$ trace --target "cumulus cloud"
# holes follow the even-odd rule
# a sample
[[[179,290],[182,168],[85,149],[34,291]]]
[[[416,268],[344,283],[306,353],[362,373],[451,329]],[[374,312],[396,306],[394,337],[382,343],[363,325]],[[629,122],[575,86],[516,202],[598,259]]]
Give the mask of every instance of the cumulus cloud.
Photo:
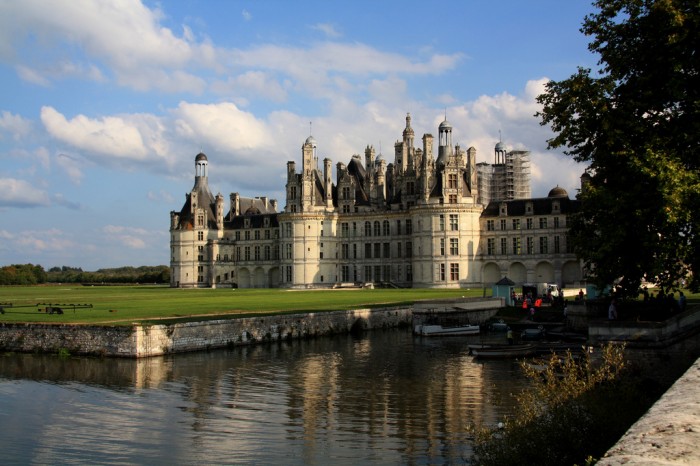
[[[165,87],[183,90],[188,84],[196,87],[201,83],[185,73],[178,75],[177,71],[187,65],[205,62],[213,58],[209,43],[193,44],[191,35],[184,31],[182,37],[178,37],[169,28],[161,26],[162,14],[159,9],[150,9],[137,0],[122,0],[118,2],[78,0],[48,5],[40,0],[22,0],[5,4],[0,26],[0,56],[17,61],[20,54],[38,63],[46,63],[46,57],[33,53],[32,47],[25,44],[30,30],[34,41],[41,43],[60,43],[83,50],[89,60],[101,63],[112,71],[120,83],[140,89],[150,88],[163,84],[158,81],[147,82],[142,79],[143,75],[157,75],[156,70],[167,71]],[[47,85],[51,76],[81,75],[88,79],[102,79],[102,74],[95,63],[79,64],[63,60],[43,65],[43,73],[25,63],[18,63],[17,72],[25,79],[36,84]]]
[[[173,112],[176,130],[180,136],[200,144],[205,141],[216,149],[231,152],[253,149],[269,145],[271,143],[264,122],[259,120],[251,113],[242,111],[234,103],[204,104],[181,102]]]
[[[16,207],[21,208],[45,206],[49,205],[49,196],[45,191],[38,189],[32,184],[24,180],[9,178],[0,178],[0,206],[9,207]]]
[[[134,161],[144,162],[156,167],[161,171],[172,164],[172,155],[170,151],[170,142],[165,134],[167,128],[160,118],[153,115],[137,114],[91,118],[82,114],[69,119],[52,107],[41,107],[41,120],[48,134],[62,143],[68,144],[80,152],[86,157],[101,163],[122,165],[130,170]],[[79,183],[82,175],[80,166],[67,156],[57,158],[61,168],[68,173],[72,181]]]
[[[29,135],[32,130],[33,125],[32,121],[21,116],[7,111],[3,111],[0,114],[0,139],[2,139],[6,133],[8,136],[17,141],[22,139]]]
[[[147,246],[145,239],[149,238],[153,233],[141,228],[137,228],[113,225],[108,225],[102,228],[103,233],[107,235],[110,240],[132,249],[145,249]]]

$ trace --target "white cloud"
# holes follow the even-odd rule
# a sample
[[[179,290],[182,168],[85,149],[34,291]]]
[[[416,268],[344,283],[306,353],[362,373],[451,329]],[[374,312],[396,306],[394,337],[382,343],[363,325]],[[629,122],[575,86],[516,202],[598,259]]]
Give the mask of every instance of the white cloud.
[[[32,121],[21,116],[7,111],[3,111],[0,115],[0,139],[2,139],[3,134],[7,133],[16,141],[23,139],[31,133],[33,125]]]
[[[117,242],[131,249],[145,249],[147,246],[145,239],[153,238],[153,233],[145,229],[113,225],[108,225],[102,228],[102,230],[108,237],[112,241]]]
[[[318,23],[311,26],[312,29],[320,31],[326,36],[332,38],[337,38],[341,36],[341,35],[335,28],[332,24],[326,23]]]
[[[61,153],[56,156],[56,165],[65,172],[69,179],[74,184],[79,185],[82,181],[84,175],[83,170],[83,164],[77,159],[64,153]]]
[[[261,71],[249,71],[234,77],[230,77],[225,81],[218,80],[211,83],[210,90],[218,94],[238,96],[245,95],[264,98],[274,102],[283,102],[288,98],[287,91],[288,83],[282,83],[269,73]]]
[[[172,204],[175,200],[173,196],[168,192],[164,190],[161,190],[158,192],[149,191],[147,194],[148,199],[154,202],[163,203],[161,202]]]
[[[134,161],[148,161],[159,164],[170,157],[170,143],[164,135],[166,128],[161,120],[153,115],[139,114],[93,118],[80,114],[69,120],[52,107],[41,107],[41,119],[48,133],[54,138],[83,152],[85,156],[93,156],[97,159],[115,163],[121,162],[129,164]],[[78,168],[64,160],[62,168],[73,169]],[[74,181],[80,177],[73,176]],[[73,175],[79,175],[74,170]]]
[[[244,9],[245,10],[242,10],[241,14],[244,19],[244,20],[248,21],[252,20],[252,15],[248,10]]]
[[[49,205],[49,198],[46,192],[37,188],[32,184],[24,180],[9,178],[0,178],[0,206],[9,207],[21,207],[19,208],[46,206]]]
[[[212,145],[214,149],[226,152],[233,152],[258,148],[271,145],[270,137],[264,123],[260,121],[251,113],[242,111],[234,104],[230,103],[208,104],[197,104],[181,102],[174,112],[176,130],[179,135],[197,144],[207,143]]]
[[[16,70],[19,77],[25,81],[44,87],[48,87],[51,84],[48,78],[44,76],[38,71],[28,66],[24,65],[17,65]]]
[[[120,83],[140,89],[158,88],[183,90],[191,84],[196,92],[202,84],[191,75],[177,71],[190,64],[200,63],[213,59],[209,44],[193,44],[191,34],[185,29],[182,37],[178,37],[168,28],[161,25],[162,14],[158,9],[151,10],[138,0],[103,1],[79,0],[47,4],[40,0],[25,0],[6,3],[0,24],[0,56],[17,61],[21,55],[24,60],[35,61],[48,69],[43,73],[25,63],[17,64],[18,73],[25,79],[36,84],[46,85],[50,76],[62,67],[64,75],[82,75],[88,79],[102,78],[102,74],[95,64],[75,65],[58,58],[54,64],[42,65],[48,61],[44,55],[34,53],[31,48],[23,45],[29,34],[40,44],[64,44],[84,51],[88,59],[102,63],[110,68]],[[162,78],[149,83],[143,79],[143,75]]]

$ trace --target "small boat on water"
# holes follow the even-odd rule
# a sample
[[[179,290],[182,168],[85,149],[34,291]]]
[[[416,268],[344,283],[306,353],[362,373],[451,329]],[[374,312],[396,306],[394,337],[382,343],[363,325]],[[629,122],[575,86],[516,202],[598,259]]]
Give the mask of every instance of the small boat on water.
[[[415,326],[414,333],[425,336],[448,336],[471,335],[478,334],[480,331],[480,325],[470,325],[472,324],[453,326],[445,326],[438,324],[420,324]]]
[[[472,354],[477,358],[487,359],[506,358],[511,358],[526,357],[535,354],[537,348],[537,344],[524,344],[502,345],[470,345],[469,347]]]

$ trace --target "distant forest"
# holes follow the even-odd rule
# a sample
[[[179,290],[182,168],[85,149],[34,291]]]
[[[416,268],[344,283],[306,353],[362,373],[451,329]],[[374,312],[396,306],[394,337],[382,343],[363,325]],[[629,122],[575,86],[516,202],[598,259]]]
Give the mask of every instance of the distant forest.
[[[170,270],[168,266],[153,266],[125,267],[102,269],[95,271],[84,271],[80,268],[70,267],[53,267],[46,271],[41,265],[25,264],[15,264],[0,267],[0,285],[30,285],[52,283],[103,284],[134,284],[138,283],[167,284],[170,280]]]

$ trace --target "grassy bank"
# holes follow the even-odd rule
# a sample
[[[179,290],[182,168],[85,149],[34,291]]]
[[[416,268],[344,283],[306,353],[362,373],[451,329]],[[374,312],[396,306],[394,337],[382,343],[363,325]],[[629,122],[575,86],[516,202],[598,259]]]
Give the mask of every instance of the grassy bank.
[[[0,322],[36,322],[128,325],[134,322],[142,322],[160,319],[188,319],[198,316],[204,318],[211,315],[232,317],[313,311],[317,312],[412,303],[418,300],[483,296],[484,289],[456,289],[450,290],[416,289],[336,290],[309,290],[299,291],[272,289],[177,289],[159,286],[58,286],[0,287],[0,306],[4,307],[5,313],[0,316]],[[43,311],[48,305],[59,306],[64,310],[64,315],[48,314]],[[90,304],[92,308],[71,308],[72,304]],[[491,291],[486,289],[486,294],[490,297]],[[4,305],[12,302],[12,307]]]

